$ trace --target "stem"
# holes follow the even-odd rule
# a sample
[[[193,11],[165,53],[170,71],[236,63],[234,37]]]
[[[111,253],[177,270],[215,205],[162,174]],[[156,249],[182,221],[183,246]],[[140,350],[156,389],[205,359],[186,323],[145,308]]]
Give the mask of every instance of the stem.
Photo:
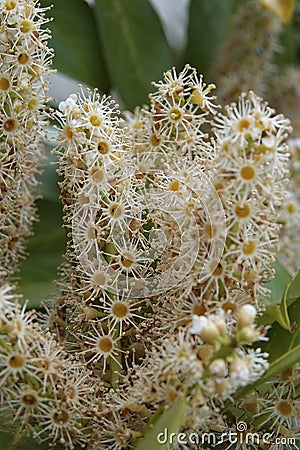
[[[122,365],[122,361],[121,352],[118,352],[114,358],[110,357],[110,379],[111,385],[115,391],[116,389],[117,391],[119,384],[119,382],[121,378]],[[118,350],[121,350],[121,343],[119,338],[116,342],[116,343]],[[115,335],[117,331],[118,330],[115,330]]]

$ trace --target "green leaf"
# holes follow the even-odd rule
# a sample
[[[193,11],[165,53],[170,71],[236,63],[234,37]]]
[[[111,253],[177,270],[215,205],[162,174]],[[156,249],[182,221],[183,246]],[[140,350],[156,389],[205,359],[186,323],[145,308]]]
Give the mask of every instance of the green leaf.
[[[276,64],[282,67],[295,64],[297,61],[297,37],[295,27],[291,21],[283,30],[280,40],[281,47],[281,51],[276,53],[275,60]]]
[[[288,303],[287,298],[287,293],[292,279],[290,275],[282,265],[278,261],[272,265],[276,272],[276,274],[272,281],[265,286],[271,289],[271,298],[266,299],[264,303],[267,303],[265,313],[259,318],[258,323],[260,324],[267,325],[271,324],[276,320],[281,326],[287,330],[290,330],[290,322],[287,310]]]
[[[20,273],[20,279],[19,292],[23,294],[25,299],[29,299],[29,307],[39,307],[41,300],[47,298],[51,289],[53,289],[53,281],[56,277],[57,273],[57,268],[63,261],[62,255],[64,254],[66,245],[65,231],[62,227],[62,218],[61,207],[58,203],[46,200],[41,200],[37,203],[40,217],[40,221],[35,224],[34,229],[34,234],[30,239],[28,248],[29,255],[22,265]]]
[[[184,62],[187,62],[198,69],[201,73],[205,73],[216,56],[221,42],[226,32],[233,4],[233,0],[191,0],[189,15],[188,40]]]
[[[23,294],[25,299],[29,299],[29,307],[39,307],[41,300],[48,297],[48,293],[53,287],[53,281],[56,277],[57,273],[57,268],[63,261],[62,255],[64,254],[66,246],[66,241],[65,232],[62,226],[62,206],[59,198],[58,177],[55,170],[55,166],[50,165],[57,160],[50,152],[52,145],[46,143],[47,155],[47,159],[42,163],[43,173],[39,178],[40,184],[37,191],[44,197],[37,202],[40,220],[34,225],[33,236],[30,238],[27,250],[29,255],[21,266],[19,292]]]
[[[273,323],[275,321],[279,323],[281,327],[287,330],[290,330],[290,322],[287,311],[286,303],[283,299],[280,305],[276,304],[267,305],[265,313],[259,318],[258,323],[261,325],[269,325]]]
[[[53,37],[50,43],[55,50],[54,65],[58,70],[75,79],[85,83],[93,87],[97,87],[104,92],[108,92],[109,88],[109,82],[103,59],[98,32],[92,8],[83,0],[41,0],[42,6],[54,5],[52,9],[48,14],[53,16],[54,20],[48,25],[52,31]]]
[[[284,294],[287,285],[290,281],[292,277],[282,264],[277,261],[272,265],[275,270],[275,276],[270,282],[265,284],[265,287],[271,290],[271,297],[264,302],[268,304],[271,303],[278,303],[282,298]]]
[[[274,287],[272,291],[273,297],[272,302],[274,301],[273,299],[277,297],[282,291],[284,287],[284,283],[289,277],[289,281],[286,286],[282,295],[282,299],[279,306],[278,302],[270,304],[266,306],[266,310],[263,315],[259,318],[258,323],[260,324],[267,325],[277,321],[281,326],[289,331],[291,326],[287,308],[297,301],[300,296],[300,270],[295,274],[293,278],[288,274],[287,276],[285,273],[285,269],[281,268],[274,279],[270,284],[274,283]]]
[[[172,66],[171,53],[162,28],[157,16],[148,0],[96,0],[96,12],[106,63],[113,85],[127,108],[132,109],[136,106],[147,102],[147,95],[151,88],[151,81],[160,79],[164,71]]]
[[[290,281],[286,289],[285,295],[287,300],[296,299],[294,298],[300,297],[300,269],[293,277]]]
[[[273,324],[273,325],[269,333],[268,332],[269,341],[262,345],[263,349],[270,354],[270,361],[273,361],[278,358],[284,355],[287,349],[291,349],[299,344],[300,344],[300,339],[299,326],[295,325],[299,322],[300,316],[300,298],[291,304],[287,309],[289,318],[291,325],[290,330],[285,329],[278,323]]]
[[[146,427],[147,431],[143,437],[138,439],[134,448],[136,450],[162,450],[170,448],[169,438],[171,433],[178,433],[182,424],[184,421],[185,415],[188,407],[186,399],[182,398],[177,402],[173,404],[170,408],[166,409],[162,414],[158,416],[157,420],[154,422],[152,427]]]

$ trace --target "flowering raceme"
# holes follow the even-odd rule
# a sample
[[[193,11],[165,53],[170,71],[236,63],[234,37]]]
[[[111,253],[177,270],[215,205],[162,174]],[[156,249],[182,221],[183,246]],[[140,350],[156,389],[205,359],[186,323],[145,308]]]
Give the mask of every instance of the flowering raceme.
[[[153,83],[156,91],[149,96],[149,106],[137,107],[134,112],[121,115],[114,100],[95,91],[81,89],[80,93],[70,95],[51,116],[57,123],[57,145],[55,151],[59,161],[60,187],[68,238],[65,263],[58,269],[57,294],[46,303],[45,312],[39,315],[20,306],[6,277],[15,270],[17,256],[24,253],[18,242],[29,234],[32,217],[36,167],[41,154],[40,137],[45,125],[45,74],[49,72],[51,53],[47,46],[48,32],[41,27],[46,23],[43,8],[30,0],[1,3],[1,90],[2,158],[1,173],[4,190],[1,213],[3,249],[3,274],[0,292],[0,388],[1,410],[40,441],[47,440],[73,450],[77,444],[89,449],[124,449],[142,442],[141,438],[161,414],[182,402],[185,413],[180,425],[186,433],[225,429],[231,420],[219,412],[239,389],[259,379],[269,367],[268,354],[260,347],[267,330],[256,321],[263,308],[263,299],[270,293],[263,284],[273,276],[271,265],[276,255],[280,230],[279,215],[286,201],[289,151],[285,142],[291,130],[290,123],[252,92],[242,93],[238,100],[221,110],[213,93],[215,86],[207,83],[188,64],[179,74],[174,68],[166,72],[161,81]],[[263,405],[274,430],[278,423],[275,412],[281,412],[280,426],[294,428],[297,394],[284,385]],[[265,412],[260,409],[255,412],[259,418]],[[174,443],[174,449],[187,447]]]
[[[0,240],[1,250],[0,271],[3,276],[8,276],[16,270],[19,258],[25,254],[24,241],[31,233],[31,226],[35,216],[35,207],[34,202],[36,198],[35,190],[38,165],[41,159],[43,150],[41,141],[46,123],[45,105],[47,101],[46,93],[47,89],[47,77],[50,72],[52,52],[47,45],[47,41],[50,37],[49,32],[42,27],[49,21],[44,14],[47,8],[41,8],[36,1],[27,1],[1,1],[0,10],[1,23],[0,30],[0,52],[1,58],[0,81],[1,103],[0,127],[1,165],[0,173],[1,181],[1,210],[0,214],[1,232]]]

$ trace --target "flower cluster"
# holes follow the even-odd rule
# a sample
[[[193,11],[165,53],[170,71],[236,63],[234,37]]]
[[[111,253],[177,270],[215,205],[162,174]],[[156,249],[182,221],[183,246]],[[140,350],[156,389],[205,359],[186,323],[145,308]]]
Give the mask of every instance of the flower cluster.
[[[285,141],[287,137],[287,133],[291,131],[288,120],[281,115],[275,115],[273,110],[250,91],[248,97],[242,95],[238,104],[227,107],[225,115],[220,115],[216,120],[216,133],[218,138],[219,156],[216,161],[216,174],[215,183],[227,214],[227,236],[226,247],[219,265],[219,277],[222,282],[222,289],[229,293],[233,288],[235,284],[254,298],[264,293],[263,282],[267,281],[270,271],[270,264],[274,259],[276,253],[279,229],[278,220],[278,208],[283,202],[286,189],[285,184],[288,172],[287,167],[289,155]]]
[[[116,406],[124,408],[137,408],[144,403],[156,408],[166,404],[170,407],[181,398],[185,398],[188,406],[184,424],[184,428],[189,428],[195,432],[208,428],[210,420],[215,414],[215,410],[240,387],[258,379],[268,367],[267,354],[263,353],[260,348],[253,350],[248,347],[261,338],[261,330],[255,325],[256,311],[252,305],[244,305],[239,309],[237,319],[227,315],[221,310],[214,314],[200,316],[194,315],[192,322],[189,326],[171,335],[163,341],[161,346],[155,348],[140,374],[137,367],[128,376],[128,388],[120,399],[116,399]],[[223,419],[220,415],[220,424]]]
[[[102,414],[99,441],[111,448],[123,448],[136,438],[157,409],[185,398],[188,406],[186,429],[208,427],[212,416],[219,427],[225,426],[221,417],[217,420],[214,411],[240,387],[257,380],[268,367],[267,355],[252,345],[263,338],[265,330],[255,325],[256,307],[262,308],[261,296],[267,294],[263,284],[273,274],[270,267],[276,251],[279,231],[278,210],[284,198],[289,153],[284,143],[290,130],[289,122],[251,92],[219,113],[211,92],[213,85],[208,85],[188,66],[179,74],[173,69],[165,73],[163,81],[154,84],[158,91],[150,95],[150,106],[136,109],[134,114],[126,113],[121,121],[115,102],[92,91],[70,96],[57,111],[59,172],[63,177],[61,191],[66,225],[70,230],[66,264],[61,269],[58,297],[48,303],[44,323],[54,332],[69,354],[75,353],[100,380],[116,391],[101,399],[110,412]]]
[[[245,91],[252,90],[260,95],[265,94],[269,80],[269,75],[274,73],[273,57],[275,52],[280,50],[278,43],[279,37],[282,27],[278,16],[266,6],[262,0],[245,0],[239,5],[230,25],[229,29],[215,61],[210,70],[210,76],[216,83],[218,87],[217,96],[223,104],[227,104],[236,99],[241,91]]]
[[[279,220],[282,225],[280,237],[280,248],[279,259],[292,274],[296,272],[299,266],[300,242],[299,224],[300,222],[300,201],[299,192],[300,180],[299,176],[300,158],[300,143],[298,138],[288,140],[291,155],[289,167],[290,171],[290,176],[284,200],[280,211]]]
[[[50,20],[43,15],[46,9],[39,6],[36,1],[19,0],[17,1],[1,1],[0,8],[0,55],[1,59],[0,78],[1,107],[0,120],[0,157],[1,209],[0,214],[1,234],[0,239],[1,251],[0,268],[1,276],[7,276],[15,271],[19,257],[24,255],[24,239],[31,233],[31,226],[35,216],[35,208],[34,204],[37,167],[42,155],[41,134],[46,122],[45,108],[47,84],[46,79],[51,61],[52,53],[46,44],[50,33],[42,27]]]
[[[98,383],[97,392],[92,382],[93,377],[78,361],[67,358],[64,350],[57,343],[51,333],[43,331],[37,323],[34,311],[26,311],[26,304],[21,308],[10,286],[3,285],[0,292],[0,388],[1,412],[10,417],[20,425],[21,429],[29,429],[34,437],[40,441],[50,438],[53,443],[61,443],[72,449],[76,443],[85,444],[91,436],[93,427],[91,420],[92,404],[96,402],[93,397],[101,391],[101,387]]]
[[[288,120],[278,114],[251,91],[219,112],[213,84],[208,84],[188,65],[178,74],[174,68],[166,72],[162,80],[153,84],[156,91],[149,96],[149,105],[121,115],[115,101],[88,89],[69,96],[52,116],[57,122],[57,153],[65,225],[68,231],[66,262],[60,267],[57,284],[58,292],[46,305],[46,313],[39,316],[21,307],[6,277],[15,271],[18,257],[24,253],[23,240],[29,233],[33,218],[37,165],[41,155],[41,135],[46,124],[45,106],[48,75],[52,52],[48,49],[45,10],[34,0],[3,0],[0,5],[1,23],[0,27],[1,153],[1,256],[0,269],[3,274],[0,292],[0,410],[39,441],[48,440],[72,449],[78,444],[90,450],[101,449],[121,450],[130,446],[150,428],[160,414],[182,403],[186,413],[180,425],[185,432],[226,429],[233,421],[219,413],[225,402],[231,402],[238,389],[258,380],[268,368],[268,355],[260,348],[260,341],[265,340],[266,328],[257,324],[257,316],[263,308],[262,298],[268,294],[263,284],[272,277],[271,264],[276,254],[282,213],[289,198],[286,185],[289,152],[285,142],[291,130]],[[243,399],[245,410],[252,408],[253,421],[270,425],[277,435],[288,435],[298,427],[299,394],[293,385],[299,371],[296,365],[275,381],[273,393],[260,399]],[[273,52],[270,38],[262,34],[254,61],[249,61],[245,52],[246,39],[238,56],[242,66],[256,68],[264,49]],[[276,35],[280,26],[266,9],[252,23],[254,29],[268,18],[267,29]],[[231,97],[237,86],[223,85]],[[269,57],[264,60],[269,71]],[[258,5],[249,0],[247,6]]]
[[[123,336],[131,330],[139,332],[147,315],[145,311],[154,305],[158,296],[162,297],[167,290],[189,290],[194,278],[187,276],[193,266],[197,266],[197,276],[208,277],[211,272],[210,259],[218,257],[222,249],[222,231],[217,239],[208,238],[202,242],[199,237],[212,222],[224,224],[223,207],[206,172],[214,158],[214,148],[201,128],[207,121],[208,114],[216,112],[211,91],[214,86],[206,86],[195,70],[187,66],[179,75],[173,70],[166,73],[164,81],[157,84],[158,92],[152,95],[150,108],[137,109],[134,115],[127,114],[125,124],[120,121],[115,104],[108,97],[100,98],[97,92],[71,96],[61,104],[57,116],[60,126],[58,134],[60,171],[64,178],[61,185],[66,221],[72,232],[68,250],[69,265],[63,285],[63,303],[68,305],[68,329],[73,329],[72,345],[77,341],[88,362],[102,363],[104,372],[109,370],[109,361],[115,358]],[[127,342],[125,350],[135,342],[133,336]],[[78,331],[78,327],[86,333],[82,336]],[[104,352],[102,341],[107,346]]]

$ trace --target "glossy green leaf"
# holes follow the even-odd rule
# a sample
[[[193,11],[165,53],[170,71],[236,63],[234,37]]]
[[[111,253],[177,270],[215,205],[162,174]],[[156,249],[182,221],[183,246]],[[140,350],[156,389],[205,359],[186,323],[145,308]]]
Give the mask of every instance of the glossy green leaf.
[[[270,298],[265,299],[266,309],[262,316],[261,315],[257,323],[267,325],[271,324],[275,321],[279,323],[282,327],[288,330],[290,329],[290,321],[288,316],[287,309],[288,304],[286,295],[289,284],[291,282],[292,278],[285,268],[278,262],[274,262],[273,267],[275,270],[275,276],[272,281],[265,285],[269,289],[271,290],[271,294]]]
[[[188,407],[186,399],[183,398],[164,411],[154,422],[152,427],[147,426],[144,436],[138,439],[134,448],[136,450],[165,450],[170,448],[170,433],[178,433],[183,422]]]
[[[287,312],[286,303],[283,298],[283,301],[279,304],[272,304],[267,306],[265,311],[261,317],[259,318],[258,323],[266,326],[271,324],[275,322],[275,321],[279,323],[281,327],[287,330],[290,330],[290,322],[289,317]]]
[[[275,61],[277,65],[282,66],[286,66],[294,64],[297,62],[297,39],[296,30],[294,24],[291,22],[283,28],[280,40],[281,47],[281,51],[276,53],[275,57]]]
[[[191,0],[189,15],[188,40],[184,63],[187,62],[198,69],[201,73],[205,73],[216,56],[221,42],[226,32],[233,5],[233,0]]]
[[[290,281],[287,287],[285,294],[285,296],[287,300],[288,301],[295,298],[300,297],[300,269],[293,277]]]
[[[264,286],[271,290],[271,295],[270,299],[265,299],[265,304],[276,303],[280,302],[284,294],[286,288],[288,284],[292,278],[290,274],[280,262],[277,261],[272,265],[275,270],[275,275],[273,279],[268,283]]]
[[[85,83],[93,87],[99,87],[100,91],[107,92],[109,89],[109,82],[103,59],[98,32],[92,8],[83,0],[41,0],[43,6],[54,5],[49,13],[54,19],[48,26],[52,31],[53,37],[50,43],[55,50],[54,65],[59,71],[77,80]]]
[[[269,341],[262,345],[263,349],[270,354],[270,361],[273,361],[278,358],[285,354],[286,350],[292,348],[300,344],[300,340],[299,325],[297,325],[300,321],[300,299],[296,299],[287,309],[291,325],[290,330],[285,329],[278,323],[274,323],[269,333],[268,332]]]
[[[107,66],[113,85],[124,104],[128,109],[132,109],[136,106],[148,102],[147,95],[151,88],[150,82],[161,78],[162,72],[170,68],[172,64],[171,53],[162,28],[157,16],[148,0],[96,0],[96,9],[97,21],[100,27],[100,34]]]
[[[47,298],[50,292],[53,288],[53,281],[56,277],[57,273],[57,268],[63,261],[62,255],[64,254],[66,245],[65,231],[62,227],[62,220],[61,207],[58,203],[46,200],[38,201],[38,211],[41,219],[34,225],[34,234],[30,239],[28,247],[29,255],[23,263],[19,274],[20,280],[19,292],[23,294],[25,299],[29,299],[29,307],[39,307],[41,300]]]
[[[29,307],[38,307],[42,299],[47,298],[49,293],[53,288],[53,281],[56,277],[57,273],[57,267],[62,263],[66,245],[65,231],[62,227],[62,207],[59,198],[58,177],[55,171],[56,166],[49,164],[57,159],[50,154],[51,146],[47,145],[47,160],[44,161],[42,167],[44,170],[42,174],[39,178],[41,183],[38,189],[43,198],[37,202],[40,220],[34,226],[34,234],[30,239],[27,248],[29,255],[22,264],[19,276],[20,280],[19,292],[23,294],[25,299],[29,299]]]
[[[268,325],[276,321],[285,329],[290,330],[291,325],[287,308],[297,301],[300,296],[300,270],[295,274],[293,278],[287,273],[283,267],[277,266],[281,269],[276,274],[275,278],[269,285],[272,290],[272,303],[267,305],[264,313],[258,320],[259,324]],[[273,300],[281,294],[282,295],[282,299],[280,303]],[[289,280],[284,290],[284,283],[289,279]],[[271,285],[274,283],[273,288]],[[283,288],[284,292],[282,293]]]

